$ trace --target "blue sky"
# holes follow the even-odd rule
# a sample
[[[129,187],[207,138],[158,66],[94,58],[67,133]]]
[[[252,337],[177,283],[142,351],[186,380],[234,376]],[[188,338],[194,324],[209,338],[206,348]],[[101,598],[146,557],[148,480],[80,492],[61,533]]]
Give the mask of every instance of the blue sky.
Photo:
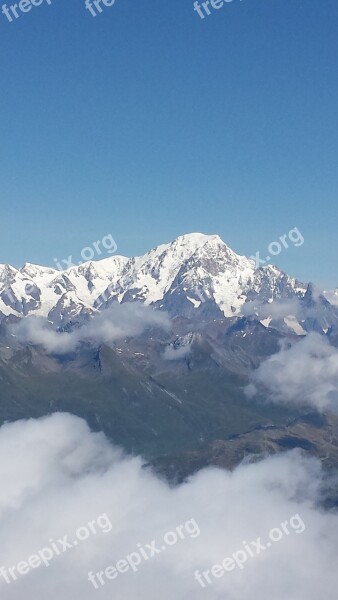
[[[116,0],[116,4],[93,19],[82,0],[53,0],[51,7],[46,2],[11,23],[0,14],[0,74],[2,82],[0,100],[0,159],[1,246],[0,261],[20,266],[26,261],[53,265],[53,257],[79,256],[81,249],[111,232],[116,240],[119,254],[134,255],[190,231],[217,233],[237,252],[249,255],[261,250],[263,256],[268,244],[297,226],[306,240],[302,247],[285,250],[274,261],[291,274],[327,286],[338,286],[337,258],[338,150],[337,0],[234,0],[202,20],[193,10],[193,1]]]

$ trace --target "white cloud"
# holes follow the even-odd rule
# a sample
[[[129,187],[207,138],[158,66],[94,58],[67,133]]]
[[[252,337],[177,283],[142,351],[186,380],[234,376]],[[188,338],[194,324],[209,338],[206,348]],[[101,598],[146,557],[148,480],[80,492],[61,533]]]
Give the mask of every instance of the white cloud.
[[[163,358],[166,360],[178,360],[184,358],[186,358],[190,353],[191,348],[190,344],[186,344],[178,347],[171,346],[167,346],[163,354]]]
[[[301,305],[299,300],[295,298],[287,300],[277,300],[270,303],[258,301],[255,300],[244,303],[242,310],[243,314],[247,316],[255,315],[262,320],[270,317],[274,320],[284,319],[286,316],[292,315],[299,318],[301,314]]]
[[[337,563],[338,516],[316,508],[322,476],[320,462],[312,458],[305,458],[297,451],[270,458],[256,464],[240,466],[232,473],[216,469],[202,471],[181,487],[172,488],[143,467],[140,458],[123,458],[118,450],[113,449],[102,434],[92,433],[81,419],[65,414],[57,414],[50,417],[5,425],[0,430],[0,478],[1,482],[0,521],[0,564],[8,567],[26,559],[49,543],[68,534],[73,541],[75,529],[106,513],[111,521],[112,531],[92,537],[52,561],[49,567],[39,567],[8,585],[0,576],[0,592],[2,600],[34,600],[39,597],[54,600],[95,599],[136,600],[199,600],[247,600],[258,597],[262,600],[282,600],[293,598],[300,600],[317,600],[318,596],[335,600],[338,582]],[[193,577],[195,569],[204,570],[236,551],[243,542],[266,536],[267,531],[296,514],[300,515],[307,528],[300,536],[294,533],[247,563],[245,569],[230,572],[206,589],[202,589]],[[97,591],[87,579],[88,571],[101,571],[137,549],[137,545],[162,539],[164,534],[193,517],[201,530],[200,536],[188,538],[142,564],[138,572],[122,573]]]
[[[31,316],[22,319],[19,324],[12,327],[12,331],[21,342],[41,345],[48,352],[61,354],[74,351],[80,342],[87,341],[98,343],[109,343],[121,338],[140,335],[148,327],[160,327],[168,330],[170,326],[170,320],[167,314],[137,303],[130,303],[120,304],[116,303],[96,315],[78,329],[74,329],[70,332],[59,332],[52,328],[50,322],[43,318]]]
[[[252,375],[252,382],[247,389],[248,396],[253,396],[261,386],[271,402],[303,406],[307,403],[321,411],[326,409],[337,411],[338,407],[338,350],[330,345],[326,338],[316,333],[312,333],[290,347],[283,346],[280,351],[263,362]]]
[[[243,314],[247,316],[255,316],[261,320],[265,319],[269,317],[273,320],[279,320],[291,316],[302,322],[307,319],[323,321],[323,325],[328,317],[328,310],[329,310],[331,320],[335,318],[335,310],[332,305],[330,310],[321,300],[323,297],[323,293],[319,288],[312,286],[312,298],[315,304],[306,305],[298,298],[293,298],[282,300],[275,300],[271,302],[265,302],[254,300],[245,303],[242,308]]]

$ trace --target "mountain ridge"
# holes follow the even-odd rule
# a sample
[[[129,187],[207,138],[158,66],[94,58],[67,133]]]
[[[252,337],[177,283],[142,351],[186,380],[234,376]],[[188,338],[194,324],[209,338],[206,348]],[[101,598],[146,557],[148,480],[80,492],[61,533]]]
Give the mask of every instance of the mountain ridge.
[[[257,399],[248,398],[245,391],[253,372],[267,359],[292,344],[303,343],[301,338],[311,332],[321,333],[332,346],[338,347],[338,308],[309,284],[302,284],[273,265],[256,268],[255,261],[234,253],[217,235],[189,234],[151,250],[143,256],[130,258],[115,256],[70,267],[62,271],[27,263],[19,270],[7,265],[0,267],[0,369],[1,390],[0,422],[45,415],[57,411],[67,411],[85,418],[93,430],[103,431],[128,452],[141,454],[150,459],[166,456],[158,466],[167,475],[174,464],[174,472],[186,474],[206,464],[227,464],[230,443],[234,464],[249,452],[273,452],[292,443],[303,447],[306,442],[316,455],[329,454],[336,465],[336,447],[330,442],[328,451],[326,438],[331,441],[331,424],[325,424],[313,430],[306,424],[308,409],[267,404],[263,391],[259,390]],[[150,320],[150,326],[129,335],[126,327],[108,343],[99,334],[100,318],[104,319],[117,308],[116,323],[119,327],[119,311],[127,309],[126,325],[132,314],[143,311],[143,307],[130,308],[133,302],[147,305],[146,312],[153,310],[160,321],[165,319],[171,323],[167,329],[156,328],[156,320]],[[292,441],[287,427],[296,419],[305,419],[305,431],[292,430]],[[63,350],[53,345],[55,340],[69,343],[79,330],[78,343]],[[278,439],[263,435],[265,428],[278,427]],[[42,321],[44,334],[53,344],[43,344],[41,336],[35,337]],[[29,327],[29,334],[22,335],[21,325]],[[217,440],[225,440],[220,449]]]
[[[191,233],[180,236],[171,242],[157,246],[141,256],[133,257],[114,255],[96,261],[92,260],[61,270],[29,263],[18,269],[8,265],[0,265],[0,322],[14,321],[23,317],[32,315],[46,318],[57,326],[63,326],[92,316],[99,310],[113,303],[138,302],[169,313],[171,318],[182,317],[205,320],[246,316],[250,314],[258,316],[264,307],[264,317],[259,319],[264,324],[285,328],[300,335],[305,332],[303,319],[298,318],[295,303],[303,302],[310,311],[309,293],[325,313],[321,323],[313,326],[315,331],[322,330],[325,334],[331,326],[338,326],[336,294],[321,296],[312,285],[302,283],[275,266],[270,264],[258,267],[253,259],[236,253],[216,234]],[[290,303],[290,311],[278,318],[265,307],[275,302]],[[329,307],[324,306],[324,298]]]

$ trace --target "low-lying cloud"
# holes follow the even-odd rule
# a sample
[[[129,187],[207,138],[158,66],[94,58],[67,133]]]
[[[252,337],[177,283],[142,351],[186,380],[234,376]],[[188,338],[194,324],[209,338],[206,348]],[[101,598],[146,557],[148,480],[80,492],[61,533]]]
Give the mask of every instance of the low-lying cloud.
[[[190,353],[191,348],[190,344],[187,344],[176,347],[172,345],[166,347],[163,354],[163,358],[166,360],[179,360],[188,357]]]
[[[302,309],[299,299],[293,298],[288,300],[280,300],[269,303],[260,301],[258,302],[253,300],[245,303],[242,307],[242,311],[245,316],[255,316],[262,320],[271,317],[272,320],[276,320],[283,319],[291,315],[296,317],[300,317]]]
[[[121,304],[115,303],[108,308],[97,314],[79,328],[68,332],[56,331],[48,320],[44,318],[31,316],[22,319],[19,324],[12,327],[12,331],[20,341],[42,346],[47,352],[63,354],[74,351],[81,342],[109,343],[122,338],[140,335],[148,327],[158,327],[170,330],[170,320],[167,314],[137,303],[129,303]]]
[[[264,302],[260,300],[252,300],[244,303],[241,310],[245,316],[253,316],[261,320],[269,318],[273,321],[277,321],[285,319],[288,317],[294,317],[302,326],[308,321],[313,328],[313,321],[322,329],[326,331],[332,324],[337,324],[338,320],[338,316],[337,307],[332,304],[326,299],[321,290],[312,285],[311,288],[311,295],[308,299],[302,298],[277,299],[271,302]]]
[[[338,515],[318,509],[323,475],[320,462],[313,458],[306,458],[297,451],[269,458],[259,463],[241,465],[232,473],[213,468],[200,472],[183,485],[173,488],[145,468],[140,458],[125,457],[107,441],[103,434],[91,432],[83,420],[66,414],[56,414],[50,417],[4,425],[0,430],[0,564],[7,569],[68,534],[72,542],[76,529],[99,517],[107,532],[92,536],[54,559],[48,568],[42,565],[8,584],[0,575],[0,593],[3,600],[33,600],[40,598],[71,600],[78,597],[84,600],[99,598],[106,600],[173,600],[248,600],[257,597],[263,600],[294,598],[298,600],[317,600],[318,596],[335,600],[338,583],[337,562]],[[233,553],[247,541],[265,537],[268,531],[297,514],[305,526],[249,561],[243,570],[237,569],[213,581],[213,585],[203,589],[194,578],[194,570],[204,571]],[[163,534],[188,521],[191,533],[197,523],[200,535],[187,535],[185,539],[143,563],[139,571],[123,573],[96,590],[88,579],[88,572],[101,572],[146,543],[163,539]]]
[[[258,368],[252,375],[252,382],[247,388],[247,394],[252,397],[260,390],[267,396],[270,401],[281,404],[301,406],[309,405],[321,411],[330,410],[337,412],[338,408],[338,350],[330,345],[327,338],[316,333],[312,333],[290,347],[283,346],[279,352],[260,364]]]

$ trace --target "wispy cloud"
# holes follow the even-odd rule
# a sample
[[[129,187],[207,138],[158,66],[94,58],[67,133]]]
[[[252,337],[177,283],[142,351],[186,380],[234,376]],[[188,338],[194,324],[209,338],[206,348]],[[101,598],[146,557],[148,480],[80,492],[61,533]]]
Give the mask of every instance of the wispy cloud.
[[[12,331],[21,342],[41,345],[48,353],[65,353],[74,351],[80,342],[86,341],[96,343],[109,343],[121,338],[140,335],[147,327],[158,327],[170,330],[170,320],[167,314],[137,303],[129,303],[121,304],[115,303],[107,309],[97,314],[82,326],[69,332],[56,331],[50,322],[43,318],[31,316],[23,319],[16,325],[12,327]]]
[[[163,358],[166,360],[177,360],[188,357],[189,356],[191,348],[190,344],[187,344],[177,347],[171,346],[167,346],[163,354]]]
[[[270,303],[253,301],[248,302],[243,305],[242,310],[243,314],[247,316],[255,315],[260,319],[265,319],[269,317],[276,320],[285,318],[290,315],[296,316],[300,316],[301,312],[301,307],[299,299],[293,298],[295,299],[275,301]]]

